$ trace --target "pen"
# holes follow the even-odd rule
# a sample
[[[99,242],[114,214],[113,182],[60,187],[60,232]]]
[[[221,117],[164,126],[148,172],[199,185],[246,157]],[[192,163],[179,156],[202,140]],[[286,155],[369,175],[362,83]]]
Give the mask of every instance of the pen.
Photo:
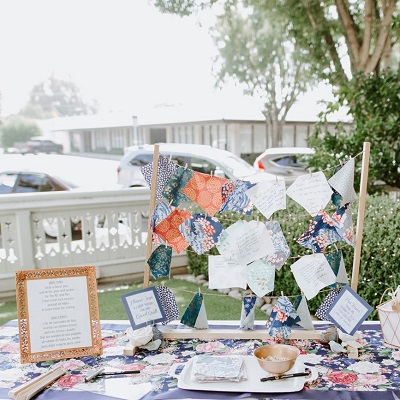
[[[140,370],[127,370],[127,371],[109,372],[102,372],[96,375],[99,376],[107,376],[120,375],[131,374],[135,374],[140,373]]]
[[[260,379],[261,382],[278,380],[290,378],[295,377],[308,376],[311,374],[311,370],[307,368],[306,367],[305,372],[288,374],[284,375],[280,375],[267,377],[263,378]]]

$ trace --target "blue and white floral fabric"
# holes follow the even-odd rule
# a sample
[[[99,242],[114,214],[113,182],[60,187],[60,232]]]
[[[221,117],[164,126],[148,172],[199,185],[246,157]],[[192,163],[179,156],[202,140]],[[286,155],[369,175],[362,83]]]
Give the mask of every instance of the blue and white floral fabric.
[[[222,185],[222,197],[224,202],[218,212],[219,213],[230,210],[243,214],[250,215],[253,209],[253,205],[250,199],[246,193],[247,190],[255,186],[255,184],[247,181],[235,180],[237,181],[230,181]]]
[[[266,324],[269,336],[279,339],[287,339],[291,333],[291,327],[300,320],[296,310],[293,305],[290,301],[287,296],[280,296],[277,301],[273,308],[270,316]]]
[[[191,201],[182,191],[193,176],[193,171],[182,167],[178,166],[174,172],[166,183],[162,194],[164,198],[168,199],[171,205],[176,207],[180,204],[184,202]]]

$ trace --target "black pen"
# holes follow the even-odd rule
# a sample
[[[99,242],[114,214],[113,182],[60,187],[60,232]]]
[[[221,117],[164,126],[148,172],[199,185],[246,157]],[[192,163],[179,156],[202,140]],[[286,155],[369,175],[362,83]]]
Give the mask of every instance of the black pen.
[[[88,382],[95,378],[99,377],[103,377],[117,375],[133,374],[140,373],[140,370],[130,370],[124,371],[108,372],[104,372],[104,367],[97,369],[90,373],[85,377],[85,381]]]
[[[278,380],[290,378],[294,377],[309,376],[310,376],[311,372],[311,370],[307,368],[306,367],[305,372],[288,374],[284,375],[279,375],[262,378],[260,380],[261,382]]]

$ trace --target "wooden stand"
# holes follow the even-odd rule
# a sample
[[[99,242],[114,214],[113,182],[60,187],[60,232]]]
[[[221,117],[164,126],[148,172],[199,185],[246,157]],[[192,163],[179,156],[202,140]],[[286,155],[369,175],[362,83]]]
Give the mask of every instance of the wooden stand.
[[[165,339],[188,339],[192,338],[205,339],[265,339],[270,337],[265,330],[252,330],[226,329],[208,329],[202,330],[191,328],[175,328],[167,326],[161,329]],[[357,292],[360,259],[362,239],[363,225],[367,187],[368,170],[370,147],[370,143],[365,141],[363,149],[363,154],[361,174],[361,179],[357,225],[356,245],[354,257],[351,288]],[[152,232],[150,224],[155,205],[157,177],[158,169],[159,145],[155,144],[154,149],[151,194],[149,210],[149,222],[147,240],[147,256],[146,261],[150,257],[152,250]],[[298,329],[300,330],[293,330],[288,339],[302,339],[319,340],[322,331]],[[144,286],[146,289],[149,285],[150,268],[146,262],[144,277]]]

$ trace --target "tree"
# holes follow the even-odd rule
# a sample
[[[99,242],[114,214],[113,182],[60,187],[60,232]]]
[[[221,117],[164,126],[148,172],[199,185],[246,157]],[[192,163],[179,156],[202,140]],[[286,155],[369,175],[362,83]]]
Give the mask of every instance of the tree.
[[[38,136],[42,135],[42,132],[38,125],[30,120],[19,116],[18,116],[7,119],[0,127],[1,137],[1,143],[4,148],[14,147],[14,143],[20,142],[24,142],[28,140],[34,136]]]
[[[332,166],[332,160],[343,160],[346,155],[355,155],[361,152],[365,141],[371,142],[371,148],[369,172],[369,194],[381,188],[375,184],[378,182],[400,188],[400,117],[399,113],[400,105],[400,73],[389,70],[377,77],[375,74],[359,74],[352,79],[347,87],[338,92],[338,101],[329,105],[327,112],[321,116],[321,121],[317,124],[317,128],[309,141],[309,145],[319,150],[316,155],[311,161],[311,167],[324,169],[328,166]],[[340,106],[350,103],[353,105],[348,110],[354,122],[351,134],[349,134],[340,122],[336,124],[336,129],[331,133],[325,128],[326,117]],[[361,163],[361,157],[356,160],[358,169]],[[359,179],[355,183],[357,188],[359,185]],[[355,176],[359,178],[359,174]]]
[[[286,17],[290,22],[287,28],[296,41],[308,54],[308,59],[314,70],[322,80],[327,79],[335,87],[345,87],[354,74],[362,72],[367,74],[373,72],[378,75],[389,68],[393,55],[393,48],[399,39],[400,31],[398,0],[267,0],[248,0],[247,3],[255,6],[274,16],[278,13]],[[154,4],[163,12],[172,12],[184,15],[195,12],[203,8],[212,6],[217,0],[153,0]],[[224,0],[224,4],[229,5],[232,0]]]
[[[287,34],[286,24],[277,14],[275,18],[268,17],[265,11],[256,7],[244,7],[239,1],[227,8],[223,14],[218,17],[218,21],[213,31],[213,38],[219,49],[219,66],[217,75],[219,83],[225,82],[230,78],[243,85],[245,93],[260,99],[263,104],[263,113],[270,129],[272,140],[271,146],[276,147],[282,144],[282,132],[287,114],[301,92],[305,92],[312,84],[313,80],[309,66],[304,60],[302,51],[297,45],[296,41]]]
[[[93,114],[97,112],[97,105],[95,102],[87,103],[83,100],[79,89],[76,84],[69,80],[62,80],[51,76],[50,78],[34,86],[31,92],[29,101],[20,114],[32,118],[48,118],[77,115]]]

